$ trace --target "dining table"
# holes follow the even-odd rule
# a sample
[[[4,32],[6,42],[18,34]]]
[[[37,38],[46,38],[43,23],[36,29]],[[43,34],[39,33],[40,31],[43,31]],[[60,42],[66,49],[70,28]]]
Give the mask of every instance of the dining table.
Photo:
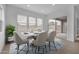
[[[36,38],[38,34],[39,33],[25,33],[23,34],[27,36],[27,39],[32,39],[36,40]]]

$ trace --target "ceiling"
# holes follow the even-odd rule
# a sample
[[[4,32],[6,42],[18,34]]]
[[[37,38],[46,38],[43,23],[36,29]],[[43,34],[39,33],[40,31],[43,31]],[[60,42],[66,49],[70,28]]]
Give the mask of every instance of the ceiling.
[[[63,9],[63,10],[68,8],[69,5],[67,4],[55,4],[57,5],[49,4],[11,4],[11,5],[21,8],[32,11],[38,13],[45,14],[46,15],[51,13],[52,12]]]

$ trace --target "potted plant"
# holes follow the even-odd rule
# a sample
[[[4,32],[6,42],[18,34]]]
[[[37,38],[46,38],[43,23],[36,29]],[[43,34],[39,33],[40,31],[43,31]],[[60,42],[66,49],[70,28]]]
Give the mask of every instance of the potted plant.
[[[15,27],[12,25],[8,25],[7,27],[6,25],[5,35],[6,39],[6,43],[9,41],[8,38],[13,36],[13,32],[15,31]]]

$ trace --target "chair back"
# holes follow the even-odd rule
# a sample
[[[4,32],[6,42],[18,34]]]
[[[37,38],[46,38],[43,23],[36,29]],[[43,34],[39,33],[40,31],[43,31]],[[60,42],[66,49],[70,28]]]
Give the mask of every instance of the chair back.
[[[49,35],[48,37],[48,41],[53,41],[54,40],[56,35],[56,31],[52,31]]]
[[[37,37],[36,41],[33,43],[36,45],[40,45],[40,46],[44,44],[45,44],[46,41],[48,37],[48,33],[46,32],[42,32],[44,33],[40,33]]]
[[[19,35],[15,32],[14,34],[15,40],[13,41],[17,44],[19,44],[23,41],[22,40]]]

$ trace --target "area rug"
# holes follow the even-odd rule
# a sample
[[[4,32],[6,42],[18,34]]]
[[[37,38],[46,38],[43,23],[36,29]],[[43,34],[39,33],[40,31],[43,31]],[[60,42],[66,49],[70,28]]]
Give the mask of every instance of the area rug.
[[[17,49],[16,51],[17,47],[16,43],[12,43],[10,46],[9,54],[17,54]],[[55,42],[55,44],[57,49],[63,48],[64,44],[62,40],[61,39],[57,39],[56,37]],[[51,54],[56,53],[55,49],[53,44],[51,42],[51,51],[49,51],[48,43],[47,46],[47,52],[44,54]],[[27,43],[26,45],[24,44],[20,46],[20,49],[25,48],[20,52],[18,53],[20,54],[26,54],[27,50],[28,50]],[[27,54],[35,54],[33,50],[32,51],[32,46],[31,48],[30,46],[29,51]],[[39,53],[37,54],[42,53],[42,48]]]

